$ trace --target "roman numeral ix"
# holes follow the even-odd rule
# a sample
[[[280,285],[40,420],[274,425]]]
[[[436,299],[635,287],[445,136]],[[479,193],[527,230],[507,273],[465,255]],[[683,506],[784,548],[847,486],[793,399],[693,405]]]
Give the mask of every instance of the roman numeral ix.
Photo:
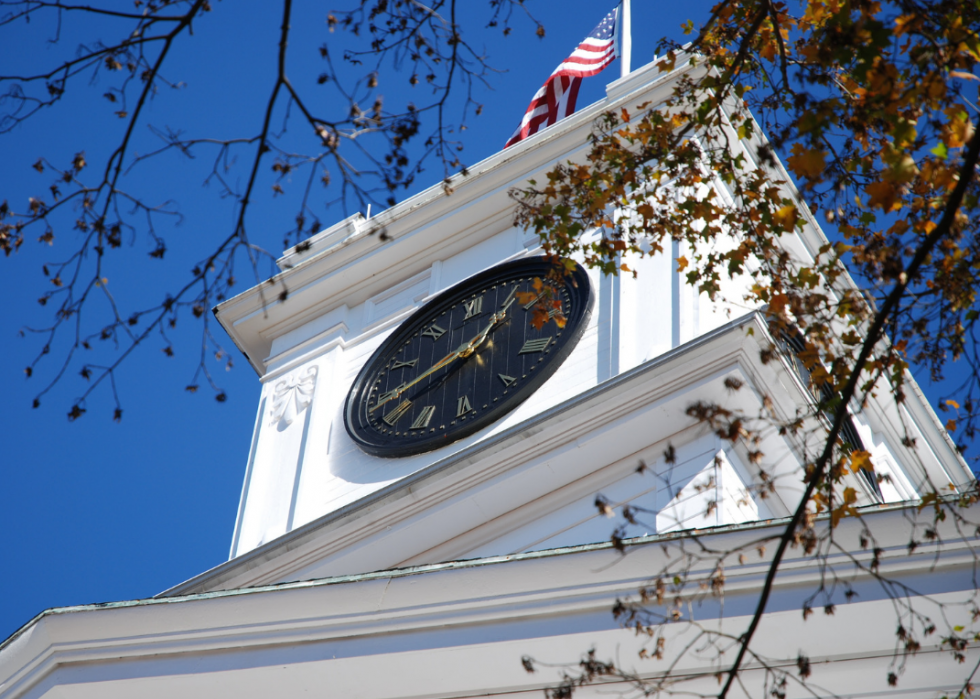
[[[413,367],[418,363],[418,358],[407,361],[401,361],[395,360],[390,369],[392,370],[404,367]]]
[[[435,324],[434,324],[420,334],[423,336],[426,336],[430,337],[434,340],[436,340],[444,334],[445,334],[446,330],[442,328]]]
[[[378,397],[378,405],[400,394],[405,388],[406,384],[402,384],[397,387],[383,394]]]

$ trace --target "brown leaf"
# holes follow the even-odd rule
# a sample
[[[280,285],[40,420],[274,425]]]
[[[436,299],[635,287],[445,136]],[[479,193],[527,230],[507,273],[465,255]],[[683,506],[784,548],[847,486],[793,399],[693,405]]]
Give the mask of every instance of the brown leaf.
[[[820,149],[808,148],[797,142],[792,148],[792,155],[787,158],[787,164],[797,175],[810,179],[816,179],[826,170],[826,151]]]
[[[865,192],[869,195],[870,199],[868,205],[873,208],[880,208],[887,212],[901,207],[897,200],[899,192],[896,186],[890,182],[882,180],[868,184],[865,188]]]

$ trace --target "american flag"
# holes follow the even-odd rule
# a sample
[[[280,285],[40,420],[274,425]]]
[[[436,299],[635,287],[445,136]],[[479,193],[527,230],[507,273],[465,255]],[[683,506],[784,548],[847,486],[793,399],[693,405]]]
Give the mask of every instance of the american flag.
[[[543,86],[537,91],[525,113],[520,126],[503,147],[506,148],[571,114],[575,111],[576,100],[582,78],[598,74],[616,58],[615,31],[619,6],[608,14],[577,47],[573,53],[558,66]]]

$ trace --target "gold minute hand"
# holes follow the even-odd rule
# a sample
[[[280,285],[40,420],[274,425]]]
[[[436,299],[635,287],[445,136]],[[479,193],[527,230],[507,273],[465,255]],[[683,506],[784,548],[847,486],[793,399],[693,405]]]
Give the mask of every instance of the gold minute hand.
[[[471,355],[486,339],[491,331],[506,315],[507,308],[513,300],[506,304],[503,310],[493,315],[485,329],[467,343],[463,344],[454,352],[449,354],[417,377],[401,387],[385,399],[369,409],[369,413],[373,412],[388,402],[399,397],[410,388],[429,376],[436,371],[446,366],[459,358],[465,358]]]
[[[399,397],[410,388],[436,371],[450,363],[462,355],[462,354],[470,345],[466,344],[440,360],[434,365],[413,380],[404,385],[398,389],[387,398],[381,401],[372,408],[369,409],[369,413],[373,412],[388,402]]]

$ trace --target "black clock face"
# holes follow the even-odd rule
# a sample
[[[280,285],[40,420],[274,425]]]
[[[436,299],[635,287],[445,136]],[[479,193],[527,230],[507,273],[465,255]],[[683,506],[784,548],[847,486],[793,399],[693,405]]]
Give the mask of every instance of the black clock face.
[[[366,452],[385,457],[404,456],[433,450],[473,433],[512,411],[552,375],[580,339],[590,317],[593,300],[588,276],[578,264],[566,275],[554,275],[555,265],[549,258],[534,257],[500,265],[477,275],[443,292],[412,315],[381,345],[358,375],[348,395],[344,419],[350,437]]]

